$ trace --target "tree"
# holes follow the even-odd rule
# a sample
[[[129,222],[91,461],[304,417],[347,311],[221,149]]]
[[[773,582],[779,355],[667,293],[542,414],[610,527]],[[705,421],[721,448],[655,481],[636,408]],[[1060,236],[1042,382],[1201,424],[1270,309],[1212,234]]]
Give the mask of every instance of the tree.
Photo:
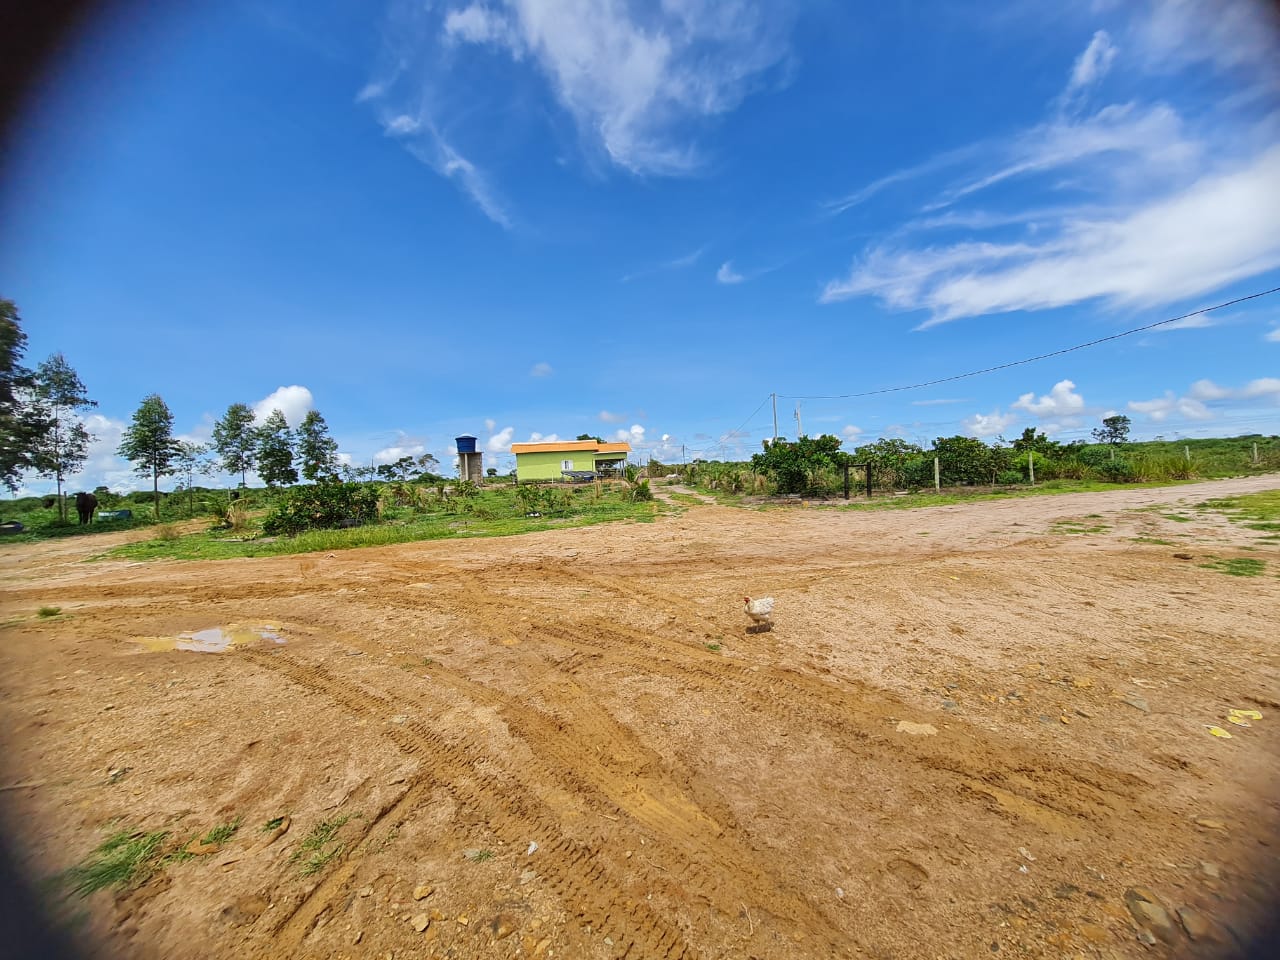
[[[21,392],[30,386],[31,374],[21,363],[27,341],[16,306],[12,301],[0,298],[0,481],[13,492],[17,491],[22,470],[30,465],[30,422],[22,416]]]
[[[232,403],[222,418],[216,422],[213,429],[213,446],[220,458],[222,467],[227,473],[241,475],[241,486],[245,486],[246,472],[254,467],[258,439],[254,426],[255,418],[251,409],[243,403]]]
[[[61,520],[66,523],[66,504],[63,498],[63,481],[67,475],[79,472],[87,458],[91,437],[82,421],[73,416],[75,412],[98,406],[87,395],[85,386],[62,354],[58,352],[39,365],[33,377],[29,401],[24,415],[29,426],[30,446],[30,466],[39,476],[55,479]]]
[[[1114,447],[1127,442],[1131,424],[1131,419],[1123,415],[1113,415],[1102,420],[1102,427],[1093,429],[1091,434],[1097,442],[1108,444]]]
[[[752,469],[771,476],[779,493],[800,493],[818,487],[820,472],[825,468],[841,465],[848,456],[840,451],[841,439],[830,434],[817,437],[803,436],[793,443],[782,439],[765,443],[763,453],[753,455],[751,462]]]
[[[590,440],[599,443],[603,442],[601,437],[584,433],[577,436],[576,441],[586,441]]]
[[[871,464],[873,476],[880,486],[891,487],[898,487],[904,482],[906,466],[923,455],[922,447],[899,438],[880,438],[874,442],[857,447],[853,452],[852,459],[857,462]]]
[[[298,456],[302,477],[311,482],[335,480],[338,474],[337,442],[329,436],[327,425],[322,415],[317,410],[311,410],[306,415],[299,426],[297,434]]]
[[[158,478],[175,472],[174,462],[178,452],[178,443],[173,436],[173,416],[162,398],[156,393],[145,398],[133,416],[132,423],[124,432],[117,454],[133,463],[135,472],[152,477],[156,520],[160,515],[160,497],[158,489]]]
[[[959,435],[947,438],[936,438],[933,450],[939,461],[939,469],[942,476],[951,483],[978,483],[990,481],[995,464],[992,450],[980,440],[973,437]]]
[[[294,438],[282,411],[274,409],[256,432],[257,442],[256,453],[257,471],[262,480],[270,487],[298,482],[298,474],[294,466]]]
[[[177,472],[183,477],[188,493],[189,515],[194,515],[194,481],[196,473],[203,473],[209,465],[210,446],[179,440],[174,460]]]
[[[419,472],[419,476],[433,474],[435,469],[439,464],[437,458],[433,455],[429,453],[423,453],[416,458],[415,464]]]
[[[407,481],[413,475],[416,462],[413,456],[406,455],[391,463],[379,465],[376,469],[376,475],[384,480],[393,481]]]

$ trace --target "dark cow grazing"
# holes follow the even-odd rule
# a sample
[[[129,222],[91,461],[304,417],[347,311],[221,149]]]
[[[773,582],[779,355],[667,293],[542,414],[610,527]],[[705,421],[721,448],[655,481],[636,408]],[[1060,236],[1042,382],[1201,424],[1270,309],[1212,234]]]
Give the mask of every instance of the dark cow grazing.
[[[97,497],[91,493],[80,492],[76,494],[75,498],[77,511],[79,516],[79,522],[81,525],[88,524],[92,522],[94,512],[98,505]]]

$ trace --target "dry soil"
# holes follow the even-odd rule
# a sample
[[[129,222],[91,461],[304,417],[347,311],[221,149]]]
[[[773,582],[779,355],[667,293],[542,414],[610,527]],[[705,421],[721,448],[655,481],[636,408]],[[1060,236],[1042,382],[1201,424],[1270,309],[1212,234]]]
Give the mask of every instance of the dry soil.
[[[1011,500],[905,511],[745,510],[699,505],[676,517],[499,539],[436,542],[292,557],[208,562],[83,562],[126,533],[1,549],[1,795],[8,832],[37,883],[81,860],[114,829],[166,830],[174,846],[241,817],[229,842],[164,866],[141,886],[65,902],[59,914],[100,957],[910,958],[1226,956],[1279,902],[1280,552],[1256,532],[1192,505],[1212,497],[1280,486],[1275,476],[1167,488]],[[281,639],[213,654],[166,649],[162,638],[231,625],[272,629]],[[776,597],[775,628],[749,633],[743,596]],[[1262,577],[1229,577],[1211,564],[1234,556],[1266,561]],[[317,852],[302,844],[323,821],[342,824]],[[1231,708],[1261,712],[1248,728],[1226,722]],[[308,876],[302,865],[315,852],[329,860]],[[287,815],[284,833],[260,828]]]

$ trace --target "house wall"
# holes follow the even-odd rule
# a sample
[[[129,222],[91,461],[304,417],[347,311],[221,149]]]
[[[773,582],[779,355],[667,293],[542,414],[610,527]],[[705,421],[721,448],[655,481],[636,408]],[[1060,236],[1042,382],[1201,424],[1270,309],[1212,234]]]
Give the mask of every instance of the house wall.
[[[594,450],[571,450],[569,451],[544,451],[516,454],[516,467],[518,481],[543,480],[558,480],[562,478],[562,461],[573,460],[572,470],[593,471],[597,455]]]

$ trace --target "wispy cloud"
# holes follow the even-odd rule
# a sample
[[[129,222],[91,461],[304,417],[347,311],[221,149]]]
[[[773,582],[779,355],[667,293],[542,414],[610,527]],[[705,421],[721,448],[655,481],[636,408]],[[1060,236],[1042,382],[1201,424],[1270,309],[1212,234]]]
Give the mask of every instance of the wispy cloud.
[[[932,406],[971,402],[971,398],[938,398],[931,399],[911,401],[911,405],[916,406]]]
[[[1060,103],[1064,108],[1081,98],[1108,73],[1118,52],[1109,35],[1105,30],[1098,30],[1093,36],[1088,46],[1075,61],[1068,83],[1060,99]]]
[[[904,218],[900,229],[858,251],[847,274],[832,279],[822,288],[821,303],[871,295],[892,309],[929,311],[920,329],[968,316],[1059,307],[1094,300],[1115,307],[1155,307],[1200,296],[1280,266],[1280,157],[1275,135],[1277,116],[1240,104],[1188,119],[1166,100],[1143,98],[1156,48],[1169,59],[1201,42],[1230,47],[1229,38],[1241,32],[1274,37],[1243,4],[1228,3],[1224,18],[1231,28],[1203,26],[1215,5],[1197,0],[1170,0],[1133,10],[1122,56],[1110,32],[1097,30],[1070,67],[1064,88],[1043,121],[1000,141],[981,142],[889,174],[829,207],[843,210],[902,180],[934,179],[933,199]],[[1123,84],[1135,97],[1080,115],[1078,109],[1110,73],[1124,69]],[[1212,60],[1217,67],[1230,61],[1266,70],[1258,53],[1224,49]],[[963,238],[946,244],[920,234],[923,229],[964,231]],[[1250,52],[1257,46],[1252,36],[1238,40]]]
[[[549,377],[553,372],[553,368],[548,362],[537,362],[531,369],[529,375],[533,377]]]
[[[700,122],[731,111],[769,79],[770,70],[790,57],[788,39],[794,6],[750,0],[674,0],[641,7],[619,0],[495,0],[449,5],[393,0],[381,66],[356,98],[420,120],[438,142],[428,153],[443,153],[441,130],[450,130],[449,142],[469,144],[468,157],[479,155],[481,138],[469,142],[458,128],[477,128],[476,105],[485,101],[468,88],[485,64],[481,58],[506,57],[527,74],[517,79],[521,95],[541,88],[575,123],[587,147],[616,166],[640,175],[681,175],[697,169],[701,162],[696,136]],[[495,222],[493,189],[477,190],[469,177],[459,180]],[[427,161],[443,174],[448,161]]]
[[[718,269],[716,275],[716,279],[719,283],[727,285],[740,284],[745,278],[740,274],[733,270],[731,261],[726,261]]]
[[[1176,415],[1192,420],[1204,421],[1215,418],[1214,406],[1256,408],[1260,402],[1268,407],[1280,403],[1280,378],[1267,377],[1252,380],[1238,387],[1225,387],[1207,379],[1196,380],[1185,393],[1180,395],[1171,390],[1166,390],[1162,396],[1148,400],[1131,401],[1126,405],[1130,411],[1145,415],[1157,423]]]
[[[1280,147],[1274,147],[1235,170],[1205,176],[1189,188],[1108,221],[1064,221],[1057,235],[1036,243],[965,243],[919,250],[872,249],[857,262],[846,279],[830,281],[820,298],[827,303],[871,293],[897,309],[928,309],[933,313],[921,329],[965,316],[1063,306],[1093,299],[1131,305],[1159,305],[1202,294],[1280,266],[1280,234],[1273,228],[1280,214]]]
[[[1265,334],[1263,338],[1266,341],[1271,342],[1280,343],[1280,327],[1275,327]]]
[[[605,410],[601,410],[598,416],[600,420],[606,423],[617,423],[624,422],[627,417],[625,413],[616,413]]]
[[[400,140],[412,155],[447,179],[453,180],[490,220],[507,229],[512,228],[512,221],[503,204],[499,201],[486,176],[469,160],[448,143],[427,119],[402,113],[385,116],[381,123],[385,133]]]
[[[667,271],[685,269],[694,265],[702,258],[706,251],[706,244],[693,251],[653,265],[636,270],[622,276],[619,281],[626,283],[633,280]]]

